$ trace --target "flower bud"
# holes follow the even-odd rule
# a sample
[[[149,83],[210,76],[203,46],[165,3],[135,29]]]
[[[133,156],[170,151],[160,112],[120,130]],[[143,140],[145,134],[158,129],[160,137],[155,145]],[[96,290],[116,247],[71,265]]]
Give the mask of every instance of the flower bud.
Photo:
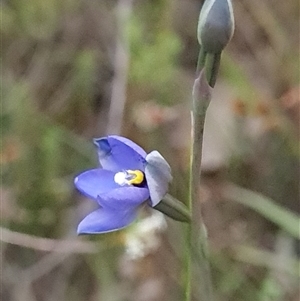
[[[202,8],[200,13],[198,25],[198,40],[201,46],[206,52],[211,53],[217,53],[221,52],[228,43],[233,35],[234,29],[234,18],[231,0],[205,0]]]

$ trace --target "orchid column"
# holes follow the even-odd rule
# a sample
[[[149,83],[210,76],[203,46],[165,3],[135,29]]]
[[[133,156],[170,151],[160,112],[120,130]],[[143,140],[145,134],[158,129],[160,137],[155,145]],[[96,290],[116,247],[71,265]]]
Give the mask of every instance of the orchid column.
[[[202,301],[209,301],[213,300],[212,285],[206,247],[207,243],[206,230],[202,218],[200,210],[194,210],[197,204],[199,209],[199,189],[203,136],[205,117],[211,98],[212,90],[216,82],[222,51],[232,37],[234,29],[234,20],[231,0],[206,0],[204,3],[200,13],[198,25],[198,39],[200,46],[196,77],[194,84],[193,91],[192,120],[192,139],[190,169],[190,179],[189,208],[192,215],[192,222],[188,227],[188,242],[187,267],[186,290],[186,301],[192,300],[192,281],[197,280],[197,287],[200,289],[196,296]],[[192,265],[192,259],[195,255],[195,264]],[[197,279],[192,279],[195,274]]]

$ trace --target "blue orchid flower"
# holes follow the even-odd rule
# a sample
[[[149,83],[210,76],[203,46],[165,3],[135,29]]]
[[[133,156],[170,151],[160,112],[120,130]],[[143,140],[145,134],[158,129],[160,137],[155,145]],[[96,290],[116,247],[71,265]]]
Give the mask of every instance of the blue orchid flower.
[[[97,148],[99,161],[102,168],[88,170],[82,173],[75,178],[74,183],[76,187],[81,193],[97,202],[99,206],[99,208],[86,216],[80,223],[77,230],[77,234],[91,234],[104,233],[118,230],[124,228],[134,221],[137,216],[138,209],[144,204],[148,204],[152,207],[158,205],[167,192],[169,183],[172,179],[170,166],[162,156],[156,150],[148,154],[139,146],[130,140],[119,136],[113,135],[93,140]]]

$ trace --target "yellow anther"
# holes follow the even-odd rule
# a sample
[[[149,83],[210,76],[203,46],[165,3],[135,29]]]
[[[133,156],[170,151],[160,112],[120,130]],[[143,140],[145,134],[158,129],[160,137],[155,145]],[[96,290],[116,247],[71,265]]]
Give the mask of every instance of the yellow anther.
[[[138,170],[127,170],[127,173],[134,176],[132,179],[128,180],[128,184],[138,185],[142,183],[144,180],[144,173],[142,171]]]

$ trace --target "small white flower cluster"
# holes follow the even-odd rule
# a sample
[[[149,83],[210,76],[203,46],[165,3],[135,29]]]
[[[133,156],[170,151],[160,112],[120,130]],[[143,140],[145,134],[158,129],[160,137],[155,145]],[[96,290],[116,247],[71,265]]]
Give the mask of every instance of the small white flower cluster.
[[[125,237],[126,255],[131,259],[137,259],[142,258],[154,251],[158,248],[161,242],[159,234],[166,230],[167,224],[165,218],[163,214],[157,211],[153,211],[152,215],[140,221],[137,225],[127,232]]]

